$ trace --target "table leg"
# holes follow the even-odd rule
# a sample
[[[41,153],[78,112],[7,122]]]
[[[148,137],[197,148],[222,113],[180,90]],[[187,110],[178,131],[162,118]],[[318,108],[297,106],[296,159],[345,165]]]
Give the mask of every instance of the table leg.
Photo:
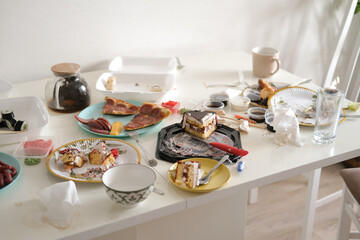
[[[250,191],[243,191],[243,195],[242,193],[239,199],[239,201],[240,201],[237,207],[239,210],[240,208],[241,215],[239,221],[239,231],[241,234],[241,236],[239,236],[239,240],[245,240],[246,221],[247,208],[248,200],[248,192]]]
[[[314,170],[309,173],[308,182],[308,187],[306,201],[305,212],[303,222],[303,226],[301,235],[301,239],[304,240],[309,240],[312,238],[312,234],[315,217],[316,204],[317,200],[319,185],[321,172],[321,168],[317,168],[319,169]]]
[[[248,192],[248,202],[249,204],[253,204],[257,202],[258,202],[258,193],[259,189],[257,188],[252,188],[254,189],[250,189]]]

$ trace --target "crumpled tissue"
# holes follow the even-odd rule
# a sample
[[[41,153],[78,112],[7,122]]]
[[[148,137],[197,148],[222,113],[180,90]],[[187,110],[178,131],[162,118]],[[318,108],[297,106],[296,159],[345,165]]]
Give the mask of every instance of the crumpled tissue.
[[[274,140],[276,144],[280,145],[284,145],[288,143],[288,142],[297,146],[303,146],[305,142],[305,138],[301,137],[300,133],[299,124],[296,116],[294,111],[290,108],[277,108],[273,110],[274,118],[272,124],[273,127],[276,131],[274,135]]]
[[[240,119],[239,124],[239,129],[240,131],[249,133],[250,131],[250,129],[249,122],[243,119]]]
[[[63,228],[70,226],[74,213],[75,209],[75,205],[80,204],[80,201],[77,193],[76,184],[72,181],[68,181],[55,184],[45,188],[38,192],[38,196],[41,202],[42,202],[46,209],[44,216],[50,223],[56,227]]]

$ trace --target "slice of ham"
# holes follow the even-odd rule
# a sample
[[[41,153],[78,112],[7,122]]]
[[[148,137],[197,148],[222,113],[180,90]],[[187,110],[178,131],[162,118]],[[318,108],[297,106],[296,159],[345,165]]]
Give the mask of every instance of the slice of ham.
[[[88,119],[84,119],[79,117],[75,115],[74,117],[81,123],[82,123],[89,126],[89,130],[98,133],[105,134],[109,134],[109,133],[111,130],[111,124],[107,119],[100,117],[96,119],[92,118]]]
[[[143,128],[152,125],[161,121],[171,115],[171,111],[169,109],[150,103],[143,103],[140,109],[138,114],[127,124],[124,127],[125,130],[134,130]]]
[[[90,121],[95,119],[93,118],[89,119],[85,119],[81,118],[76,115],[75,116],[75,117],[79,122],[87,125],[89,122]]]
[[[135,105],[125,101],[118,99],[106,96],[105,98],[106,102],[102,110],[103,115],[104,114],[123,115],[128,115],[137,114],[139,111],[139,107]]]

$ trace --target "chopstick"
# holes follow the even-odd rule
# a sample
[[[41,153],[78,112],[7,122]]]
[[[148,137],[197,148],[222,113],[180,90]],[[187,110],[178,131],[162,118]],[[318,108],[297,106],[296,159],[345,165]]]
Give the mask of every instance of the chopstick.
[[[21,133],[26,131],[27,130],[22,131],[18,131],[4,130],[0,130],[0,134],[16,134]]]
[[[235,115],[235,118],[238,119],[243,119],[249,122],[249,123],[253,123],[256,124],[256,121],[250,119],[239,115]]]
[[[248,122],[248,123],[250,127],[254,127],[262,129],[266,129],[266,126],[261,125],[252,123],[250,122]],[[219,116],[219,117],[231,120],[236,122],[241,123],[241,120],[235,118],[224,116]]]

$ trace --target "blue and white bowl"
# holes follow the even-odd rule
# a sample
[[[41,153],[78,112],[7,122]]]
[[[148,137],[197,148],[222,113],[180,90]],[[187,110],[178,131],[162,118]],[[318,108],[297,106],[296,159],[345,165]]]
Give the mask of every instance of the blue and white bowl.
[[[146,199],[151,193],[153,189],[156,178],[155,172],[149,167],[143,165],[137,164],[122,164],[112,168],[108,170],[103,174],[102,181],[106,188],[106,192],[111,199],[122,206],[127,207],[133,207]]]

